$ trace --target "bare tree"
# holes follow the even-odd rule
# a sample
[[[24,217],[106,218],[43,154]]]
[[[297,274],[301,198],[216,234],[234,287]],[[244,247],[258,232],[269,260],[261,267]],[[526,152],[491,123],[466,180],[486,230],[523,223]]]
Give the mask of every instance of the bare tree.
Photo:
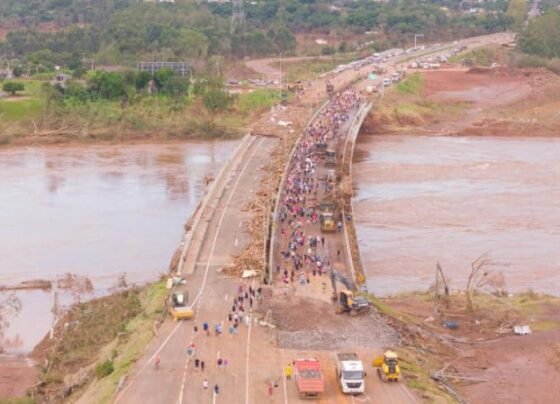
[[[469,312],[474,310],[473,299],[474,294],[479,290],[489,287],[501,292],[505,289],[505,279],[502,273],[495,270],[495,267],[499,265],[503,265],[491,259],[487,251],[471,263],[471,271],[468,278],[466,289],[466,308]]]
[[[10,323],[10,317],[17,316],[21,310],[21,302],[19,298],[13,293],[6,295],[5,297],[4,295],[0,301],[0,353],[4,351],[3,340],[4,342],[4,334],[5,330],[9,327]]]

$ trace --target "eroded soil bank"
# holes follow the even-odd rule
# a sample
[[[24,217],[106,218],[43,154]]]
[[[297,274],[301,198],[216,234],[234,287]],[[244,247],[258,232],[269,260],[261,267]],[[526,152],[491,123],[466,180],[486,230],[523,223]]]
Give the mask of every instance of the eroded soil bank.
[[[363,258],[370,277],[370,289],[380,296],[427,288],[433,283],[436,261],[440,262],[452,282],[451,288],[464,288],[471,262],[487,250],[504,273],[508,290],[523,291],[530,289],[560,295],[559,254],[557,248],[560,242],[560,135],[560,118],[555,107],[560,101],[560,79],[544,73],[497,70],[480,72],[448,71],[423,73],[423,90],[418,96],[394,94],[369,117],[360,136],[355,158],[354,173],[356,220]],[[537,123],[543,124],[537,129],[528,130]],[[411,119],[398,121],[405,115]]]
[[[465,71],[431,72],[423,75],[423,90],[417,95],[392,94],[368,119],[360,136],[354,163],[355,215],[361,250],[369,277],[367,287],[376,294],[391,297],[380,300],[406,324],[400,335],[410,330],[418,341],[407,353],[419,370],[446,381],[448,386],[469,402],[486,403],[515,401],[522,397],[531,402],[551,402],[557,397],[550,388],[560,377],[560,337],[559,299],[533,292],[538,291],[560,296],[560,198],[560,117],[557,112],[560,101],[560,79],[547,73],[499,69],[494,71]],[[464,292],[472,261],[487,251],[496,264],[489,269],[503,272],[507,290],[526,293],[496,296],[488,292],[475,294],[473,311],[467,310]],[[433,292],[400,294],[405,291],[427,291],[433,284],[438,260],[451,287],[458,292],[441,301],[437,311]],[[530,325],[533,335],[513,336],[514,325]],[[455,324],[457,329],[446,328],[446,322]]]

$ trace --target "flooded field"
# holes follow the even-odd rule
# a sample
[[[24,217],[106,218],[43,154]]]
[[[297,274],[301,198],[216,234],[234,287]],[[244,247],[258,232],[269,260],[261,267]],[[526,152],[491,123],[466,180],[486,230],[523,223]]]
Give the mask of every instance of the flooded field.
[[[113,286],[119,274],[126,273],[127,281],[139,283],[154,279],[166,271],[172,254],[180,240],[184,224],[196,206],[204,190],[203,177],[209,173],[215,173],[233,150],[234,142],[193,143],[180,144],[9,149],[0,151],[0,284],[11,285],[30,279],[48,279],[69,272],[89,277],[98,292]],[[50,293],[34,291],[17,293],[23,304],[22,314],[12,321],[6,337],[11,341],[10,351],[28,351],[47,332],[51,319],[52,297]]]
[[[436,263],[440,262],[454,289],[464,289],[471,262],[485,252],[502,265],[496,268],[504,273],[508,291],[534,290],[560,295],[560,138],[437,137],[384,135],[380,136],[362,136],[356,150],[354,169],[354,184],[356,188],[354,203],[358,236],[367,273],[369,289],[379,296],[414,290],[425,290],[433,283]]]

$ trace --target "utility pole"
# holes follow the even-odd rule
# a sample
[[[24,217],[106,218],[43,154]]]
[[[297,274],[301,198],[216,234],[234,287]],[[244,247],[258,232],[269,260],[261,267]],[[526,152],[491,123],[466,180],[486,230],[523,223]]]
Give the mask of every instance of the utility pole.
[[[245,28],[246,21],[245,20],[245,16],[243,4],[243,0],[232,0],[233,7],[232,10],[231,22],[230,29],[230,33],[233,34],[237,31],[244,32]]]
[[[424,37],[424,34],[414,34],[414,48],[416,48],[417,44],[417,37]]]

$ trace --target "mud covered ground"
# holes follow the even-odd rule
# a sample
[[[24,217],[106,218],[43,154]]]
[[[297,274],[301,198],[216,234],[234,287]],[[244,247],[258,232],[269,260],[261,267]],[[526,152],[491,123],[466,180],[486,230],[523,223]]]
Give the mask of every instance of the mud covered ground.
[[[397,332],[387,324],[386,320],[373,310],[367,313],[356,316],[335,313],[336,305],[312,298],[292,296],[276,296],[261,310],[265,311],[271,310],[274,325],[278,327],[277,332],[278,347],[294,349],[330,350],[356,348],[380,348],[396,346],[400,343]]]

